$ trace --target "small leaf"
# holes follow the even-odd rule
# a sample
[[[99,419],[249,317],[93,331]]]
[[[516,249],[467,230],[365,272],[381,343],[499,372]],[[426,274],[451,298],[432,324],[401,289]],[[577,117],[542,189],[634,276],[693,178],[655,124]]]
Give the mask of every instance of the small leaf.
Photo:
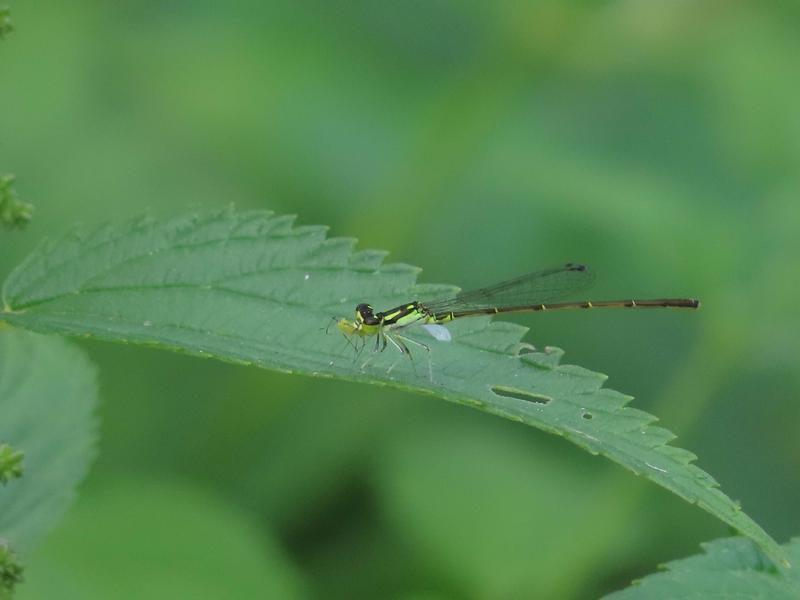
[[[23,453],[19,451],[14,450],[10,445],[6,444],[0,443],[0,484],[4,484],[13,479],[19,478],[22,474],[22,465]]]
[[[448,288],[415,285],[419,269],[406,265],[381,265],[381,253],[352,253],[352,240],[326,239],[324,227],[293,227],[293,217],[274,217],[262,211],[242,212],[226,211],[162,222],[142,218],[122,225],[81,229],[40,247],[5,282],[1,318],[33,330],[94,337],[113,341],[145,344],[272,369],[386,385],[417,391],[470,406],[562,436],[593,454],[601,454],[703,508],[758,543],[774,561],[785,560],[782,549],[728,497],[721,492],[713,478],[693,464],[694,454],[668,445],[674,435],[654,425],[656,417],[626,406],[632,398],[603,387],[606,377],[579,367],[560,364],[561,350],[550,348],[540,353],[520,340],[527,329],[481,316],[448,323],[453,341],[439,344],[427,335],[418,339],[432,348],[429,353],[416,347],[413,361],[394,351],[374,352],[368,347],[354,360],[352,345],[330,326],[332,318],[351,317],[356,303],[367,302],[382,310],[418,298],[430,298]]]
[[[713,600],[734,598],[741,599],[800,599],[800,574],[797,569],[776,568],[751,540],[743,538],[725,538],[701,545],[706,553],[668,563],[663,566],[664,572],[649,575],[626,589],[606,596],[608,600],[636,600],[669,598],[680,599],[701,598]],[[784,546],[785,553],[794,564],[800,561],[800,539],[796,538]]]
[[[25,474],[0,489],[0,535],[16,552],[27,553],[41,536],[55,524],[74,498],[76,485],[83,479],[94,453],[96,425],[93,413],[96,402],[95,370],[83,353],[65,340],[55,337],[47,337],[4,328],[0,333],[0,438],[25,452]]]

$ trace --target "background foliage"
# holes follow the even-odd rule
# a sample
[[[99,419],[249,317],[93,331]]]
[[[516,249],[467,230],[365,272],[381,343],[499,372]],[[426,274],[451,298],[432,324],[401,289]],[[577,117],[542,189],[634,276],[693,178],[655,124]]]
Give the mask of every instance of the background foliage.
[[[800,451],[796,442],[800,385],[796,267],[800,254],[798,78],[800,13],[793,2],[533,3],[212,2],[62,3],[46,0],[12,6],[16,30],[0,47],[0,170],[16,173],[19,196],[37,205],[37,216],[25,232],[1,233],[0,267],[4,275],[45,235],[55,235],[75,221],[95,222],[156,208],[217,207],[226,203],[300,213],[304,223],[331,223],[334,234],[359,236],[363,247],[392,248],[393,258],[427,267],[420,280],[471,286],[569,260],[589,262],[600,275],[594,296],[694,294],[705,302],[700,314],[590,313],[524,316],[533,344],[563,346],[567,360],[611,375],[610,386],[637,396],[634,406],[653,412],[743,506],[781,542],[800,532]],[[546,596],[588,597],[619,588],[664,560],[692,554],[700,541],[726,534],[721,523],[664,492],[559,440],[479,413],[398,392],[291,377],[137,348],[83,343],[100,370],[103,430],[99,460],[68,520],[31,561],[30,576],[57,577],[79,597],[107,597],[107,589],[81,576],[107,544],[100,534],[115,527],[120,555],[107,558],[122,587],[133,569],[154,574],[164,565],[133,562],[143,552],[118,490],[136,491],[166,520],[177,500],[195,506],[209,530],[242,553],[260,543],[264,559],[210,570],[218,545],[200,552],[189,516],[180,531],[154,525],[147,540],[208,578],[208,595],[231,578],[330,597],[436,594],[459,598]],[[104,531],[85,536],[87,513],[103,514]],[[49,597],[31,585],[20,597]],[[69,566],[58,548],[72,549]]]

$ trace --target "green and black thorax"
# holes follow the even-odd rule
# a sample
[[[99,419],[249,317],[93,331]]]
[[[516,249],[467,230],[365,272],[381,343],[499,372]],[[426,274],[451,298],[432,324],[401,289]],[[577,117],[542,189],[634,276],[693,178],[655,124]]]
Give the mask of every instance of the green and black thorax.
[[[390,328],[403,327],[415,323],[443,323],[454,319],[453,313],[444,313],[436,314],[419,301],[413,301],[387,310],[375,313],[371,305],[362,303],[356,307],[356,321],[367,327],[377,327]]]

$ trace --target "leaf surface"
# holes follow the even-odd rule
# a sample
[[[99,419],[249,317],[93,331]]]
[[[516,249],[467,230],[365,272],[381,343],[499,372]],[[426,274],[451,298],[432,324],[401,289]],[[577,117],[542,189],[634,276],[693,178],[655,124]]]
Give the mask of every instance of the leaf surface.
[[[724,538],[702,545],[705,553],[685,559],[670,562],[664,565],[664,571],[647,576],[626,589],[606,596],[607,600],[637,600],[671,598],[675,599],[706,598],[711,600],[736,598],[744,600],[748,599],[797,600],[800,596],[800,574],[797,569],[775,568],[751,540],[743,538]],[[794,539],[783,547],[793,564],[800,560],[800,539]]]
[[[723,492],[710,475],[692,464],[694,454],[667,444],[675,436],[654,424],[656,417],[626,406],[632,398],[603,386],[606,376],[576,366],[560,364],[562,352],[552,347],[538,353],[521,340],[527,328],[485,317],[463,319],[448,325],[453,341],[440,343],[423,332],[408,334],[431,347],[429,354],[415,346],[411,361],[390,348],[383,352],[371,352],[371,342],[358,357],[333,326],[331,318],[350,317],[357,302],[370,302],[378,311],[415,299],[435,299],[455,293],[456,287],[415,284],[419,269],[404,264],[383,264],[384,251],[353,251],[354,239],[327,239],[324,226],[293,226],[293,218],[259,211],[239,212],[231,211],[161,221],[145,218],[114,226],[78,230],[42,246],[9,276],[3,290],[3,319],[31,330],[94,337],[112,341],[146,344],[265,368],[400,387],[466,405],[563,436],[591,453],[603,455],[703,508],[758,543],[776,561],[784,560],[782,549]]]
[[[0,329],[0,442],[8,443],[23,454],[21,465],[23,475],[0,487],[0,538],[5,539],[16,552],[27,553],[43,534],[55,524],[74,499],[76,486],[84,477],[94,456],[97,433],[94,413],[97,397],[94,367],[82,351],[62,338],[42,336],[10,329]]]

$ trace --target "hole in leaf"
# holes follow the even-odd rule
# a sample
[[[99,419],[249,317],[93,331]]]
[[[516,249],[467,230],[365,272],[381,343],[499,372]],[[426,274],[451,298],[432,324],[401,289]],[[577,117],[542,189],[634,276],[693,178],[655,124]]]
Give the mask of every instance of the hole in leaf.
[[[543,405],[549,404],[552,400],[550,397],[514,388],[502,386],[493,386],[490,388],[492,392],[499,396],[521,400]]]
[[[593,418],[593,414],[589,412],[585,412],[582,414],[582,418],[587,420],[591,420]]]

